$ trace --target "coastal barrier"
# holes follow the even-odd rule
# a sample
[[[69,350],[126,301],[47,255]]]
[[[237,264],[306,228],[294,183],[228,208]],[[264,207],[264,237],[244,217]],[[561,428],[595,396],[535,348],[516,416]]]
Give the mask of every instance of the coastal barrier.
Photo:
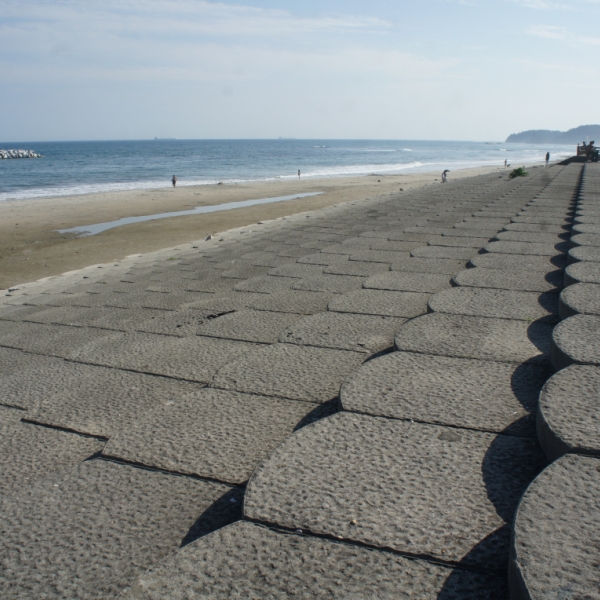
[[[565,327],[600,314],[592,305],[599,230],[598,165],[533,167],[529,176],[509,180],[506,171],[345,203],[223,232],[213,237],[11,288],[0,296],[0,451],[3,541],[0,597],[155,599],[159,597],[372,597],[394,600],[400,596],[452,600],[507,600],[507,565],[511,562],[511,599],[594,597],[598,513],[598,456],[577,450],[595,448],[596,373],[600,360],[589,352],[600,329]],[[554,372],[559,351],[579,364]],[[555,460],[562,442],[573,450]],[[553,430],[540,436],[540,418]]]
[[[30,158],[42,158],[43,156],[37,153],[32,150],[14,149],[7,149],[9,150],[0,149],[0,159],[7,159]]]

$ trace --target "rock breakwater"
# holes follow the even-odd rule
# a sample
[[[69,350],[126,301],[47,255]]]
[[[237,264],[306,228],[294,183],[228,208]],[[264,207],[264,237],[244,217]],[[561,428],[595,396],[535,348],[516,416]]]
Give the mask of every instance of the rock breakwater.
[[[0,149],[0,159],[6,159],[29,158],[42,158],[42,155],[37,153],[32,150],[12,149],[6,150]]]

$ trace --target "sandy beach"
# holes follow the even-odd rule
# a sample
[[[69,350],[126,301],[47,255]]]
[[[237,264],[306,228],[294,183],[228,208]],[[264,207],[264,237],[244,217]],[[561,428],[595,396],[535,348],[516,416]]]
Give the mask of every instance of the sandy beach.
[[[0,202],[0,290],[87,266],[121,259],[128,255],[147,252],[196,240],[235,228],[327,206],[397,192],[401,188],[408,191],[417,187],[440,184],[440,174],[436,172],[398,175],[380,175],[223,185],[181,187],[13,201]],[[77,237],[72,234],[61,234],[56,230],[116,220],[125,217],[150,215],[247,200],[289,195],[308,192],[323,192],[316,196],[203,214],[168,218],[121,226],[93,236]],[[450,185],[453,180],[501,170],[496,166],[458,170],[450,174]]]

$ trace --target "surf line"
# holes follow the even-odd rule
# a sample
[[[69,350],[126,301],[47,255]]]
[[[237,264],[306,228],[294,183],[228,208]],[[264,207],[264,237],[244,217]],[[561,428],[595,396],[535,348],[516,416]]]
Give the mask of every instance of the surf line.
[[[188,210],[155,214],[151,215],[135,217],[126,217],[114,221],[74,227],[73,228],[57,230],[60,233],[75,233],[79,237],[83,237],[96,235],[107,230],[129,224],[166,218],[183,216],[201,214],[246,207],[257,205],[290,200],[319,195],[325,192],[309,192],[290,195],[226,203],[217,205],[203,206]]]

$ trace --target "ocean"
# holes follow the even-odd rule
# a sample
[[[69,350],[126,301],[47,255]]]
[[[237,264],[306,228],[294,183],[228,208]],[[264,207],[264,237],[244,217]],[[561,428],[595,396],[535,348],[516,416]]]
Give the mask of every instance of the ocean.
[[[39,142],[20,142],[0,143],[0,149],[27,149],[42,154],[44,158],[0,160],[0,201],[164,187],[169,186],[171,177],[176,174],[179,186],[295,179],[300,169],[302,178],[321,178],[379,174],[395,174],[496,165],[503,166],[505,158],[514,167],[542,161],[547,150],[551,153],[551,161],[574,155],[574,148],[570,146],[515,144],[492,142],[415,141],[409,140],[319,140],[291,139],[267,140],[182,140],[158,139],[133,141]]]

